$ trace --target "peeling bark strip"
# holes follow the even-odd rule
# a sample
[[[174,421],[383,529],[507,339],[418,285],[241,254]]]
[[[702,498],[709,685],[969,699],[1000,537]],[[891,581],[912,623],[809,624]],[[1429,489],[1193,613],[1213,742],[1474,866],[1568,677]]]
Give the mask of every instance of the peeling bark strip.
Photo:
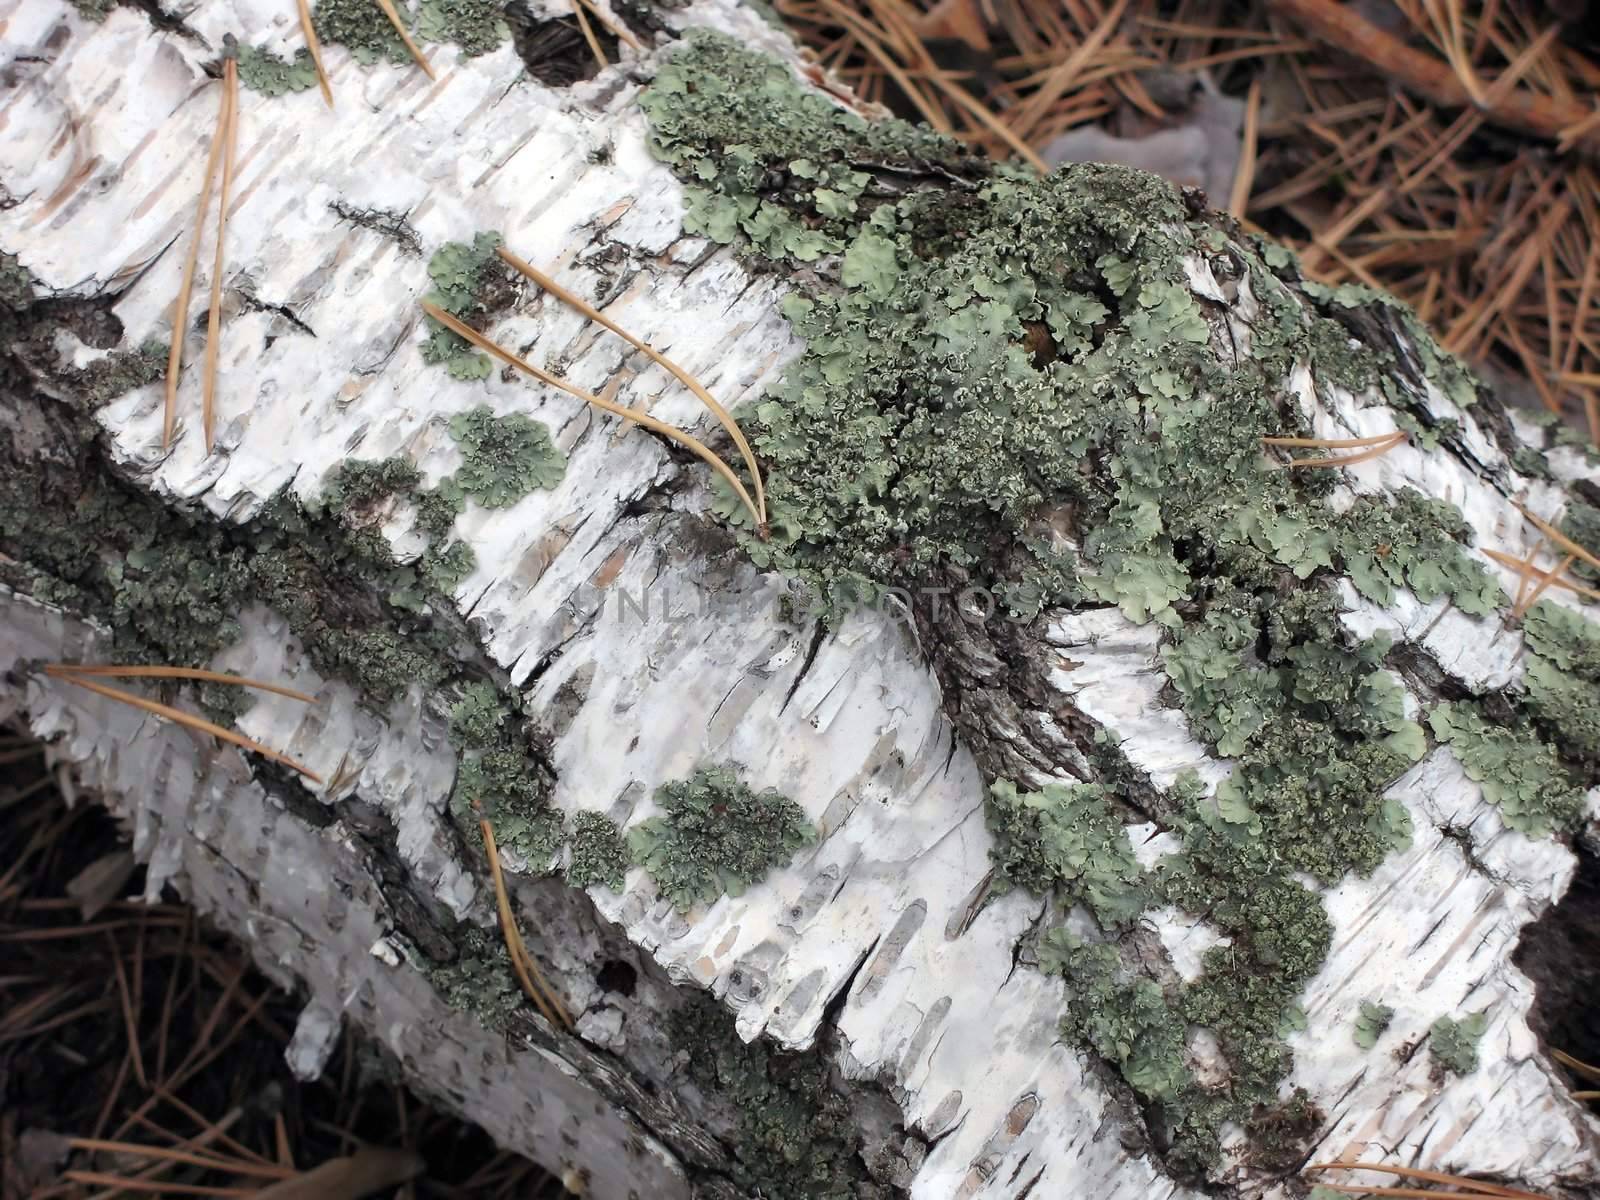
[[[1,213],[0,438],[0,712],[21,714],[135,830],[135,852],[259,950],[263,965],[388,1049],[420,1088],[602,1197],[1152,1197],[1278,1190],[1303,1162],[1387,1158],[1546,1188],[1596,1178],[1592,1130],[1527,1024],[1536,991],[1511,960],[1523,926],[1549,912],[1574,872],[1566,840],[1594,814],[1600,635],[1583,591],[1551,590],[1514,626],[1509,582],[1560,563],[1511,501],[1592,549],[1595,465],[1502,409],[1401,310],[1360,290],[1318,291],[1287,256],[1145,177],[1090,168],[1038,180],[994,170],[930,133],[861,123],[800,83],[782,36],[726,0],[700,0],[670,22],[719,28],[557,92],[526,78],[517,54],[552,50],[490,4],[396,6],[440,78],[431,86],[376,5],[324,0],[315,13],[338,110],[307,86],[244,94],[225,280],[196,279],[238,303],[209,339],[220,369],[214,454],[191,427],[161,454],[160,341],[203,336],[169,324],[209,118],[194,101],[225,34],[288,65],[303,38],[294,14],[265,0],[197,6],[180,37],[121,7],[90,21],[42,0],[5,27],[17,64],[0,180],[21,202]],[[738,415],[769,478],[771,543],[733,525],[739,508],[669,445],[558,392],[467,361],[418,324],[415,300],[454,287],[482,331],[535,366],[740,457],[673,374],[552,298],[479,276],[487,230],[694,377]],[[268,678],[316,700],[150,683],[323,777],[322,787],[43,673],[58,661],[157,663]],[[499,936],[478,814],[490,822],[530,955],[577,1023],[569,1035],[526,1006]],[[1388,450],[1320,471],[1274,469],[1282,439]],[[686,814],[730,817],[725,860],[697,860]]]

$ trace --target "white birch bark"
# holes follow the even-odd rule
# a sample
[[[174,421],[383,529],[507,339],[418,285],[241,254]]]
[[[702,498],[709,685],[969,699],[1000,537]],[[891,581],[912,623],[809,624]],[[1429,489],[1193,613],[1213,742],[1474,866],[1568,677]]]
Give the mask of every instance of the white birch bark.
[[[339,107],[330,113],[314,90],[266,102],[245,92],[229,243],[216,453],[199,436],[201,336],[190,336],[175,447],[162,453],[160,384],[130,392],[97,415],[116,469],[153,495],[237,523],[283,488],[310,499],[340,461],[405,453],[435,480],[459,462],[446,419],[483,403],[545,421],[571,461],[563,483],[500,511],[472,507],[457,524],[479,563],[453,598],[488,654],[555,724],[556,806],[635,823],[651,815],[653,787],[709,760],[741,763],[753,787],[778,786],[818,824],[819,843],[746,894],[680,915],[636,869],[622,895],[524,879],[518,886],[529,929],[575,1014],[583,1041],[553,1037],[531,1018],[506,1038],[451,1010],[389,942],[386,903],[337,805],[354,794],[392,820],[404,870],[445,911],[489,925],[493,906],[446,826],[454,757],[419,689],[376,720],[343,683],[321,679],[273,614],[243,613],[246,636],[216,664],[316,692],[315,707],[263,696],[239,727],[342,785],[301,797],[338,818],[319,828],[257,780],[243,755],[40,675],[39,661],[95,659],[103,630],[0,590],[0,708],[53,742],[52,757],[128,823],[153,895],[169,882],[309,997],[296,1065],[313,1071],[339,1018],[390,1048],[415,1084],[544,1164],[582,1173],[594,1197],[720,1195],[718,1130],[690,1096],[649,1099],[638,1080],[674,1085],[657,1018],[679,989],[707,988],[736,1015],[739,1036],[805,1049],[825,1033],[864,1121],[887,1112],[910,1136],[884,1137],[883,1182],[916,1199],[1186,1196],[1137,1145],[1128,1117],[1083,1055],[1060,1039],[1061,982],[1013,965],[1013,949],[1043,908],[1020,891],[974,910],[990,865],[978,768],[952,735],[917,644],[891,614],[862,612],[828,634],[782,621],[770,579],[697,549],[709,495],[657,442],[520,377],[457,383],[418,356],[425,260],[329,212],[331,202],[402,212],[427,248],[490,228],[690,369],[730,407],[751,403],[799,348],[775,309],[784,285],[681,231],[681,187],[648,153],[635,98],[649,59],[560,92],[525,79],[511,46],[470,62],[435,46],[436,85],[412,67],[358,67],[339,46],[325,48]],[[1569,849],[1507,830],[1448,752],[1437,750],[1393,787],[1418,831],[1409,850],[1327,893],[1335,947],[1307,994],[1293,1077],[1328,1114],[1317,1154],[1506,1173],[1534,1187],[1596,1179],[1594,1128],[1527,1027],[1533,989],[1510,961],[1520,930],[1561,896],[1574,871]],[[292,3],[207,0],[181,12],[198,39],[159,31],[129,7],[93,26],[60,0],[13,0],[0,23],[7,87],[0,104],[0,179],[18,203],[0,212],[0,243],[59,295],[115,298],[128,343],[170,335],[171,310],[220,89],[201,72],[227,32],[288,54],[300,44]],[[1054,618],[1055,688],[1124,737],[1124,750],[1160,784],[1192,766],[1213,782],[1227,772],[1159,700],[1158,631],[1103,611]],[[555,301],[525,296],[495,334],[576,381],[687,427],[706,425],[696,401],[662,372]],[[1350,627],[1419,639],[1452,677],[1474,685],[1517,678],[1520,634],[1405,595],[1386,611],[1351,596]],[[1404,447],[1346,473],[1352,492],[1411,486],[1459,505],[1483,545],[1527,549],[1516,515],[1469,463]],[[1425,1057],[1358,1053],[1348,1030],[1376,970],[1399,1002],[1388,1044],[1417,1043],[1437,1014],[1490,1008],[1478,1073],[1436,1084]],[[792,57],[780,35],[729,0],[698,0],[673,22],[715,25]],[[1202,924],[1170,912],[1155,921],[1180,970],[1215,938]],[[1351,397],[1317,419],[1319,434],[1363,435],[1381,410]],[[600,989],[596,964],[633,953],[642,970],[632,998]],[[1499,466],[1502,452],[1441,394],[1436,415],[1461,418],[1478,464]],[[1247,1194],[1289,1195],[1238,1157],[1219,1177]],[[400,557],[420,552],[404,511],[384,527]],[[1555,508],[1559,486],[1522,479],[1535,510]],[[81,364],[96,354],[62,335],[60,355]],[[195,294],[211,282],[207,233]],[[1468,831],[1471,859],[1444,828]],[[1197,264],[1195,290],[1217,287]]]

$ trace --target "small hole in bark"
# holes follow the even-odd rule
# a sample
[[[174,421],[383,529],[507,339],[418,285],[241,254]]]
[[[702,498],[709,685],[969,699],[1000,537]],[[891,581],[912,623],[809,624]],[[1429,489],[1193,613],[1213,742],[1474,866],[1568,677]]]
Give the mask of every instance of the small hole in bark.
[[[603,991],[632,997],[635,991],[637,976],[637,970],[627,963],[617,960],[609,960],[602,965],[595,979]]]
[[[1600,858],[1577,845],[1578,867],[1574,881],[1559,904],[1524,929],[1512,961],[1534,983],[1536,990],[1530,1017],[1530,1025],[1550,1049],[1558,1049],[1587,1063],[1600,1063],[1600,1008],[1593,999],[1600,990],[1600,906]]]

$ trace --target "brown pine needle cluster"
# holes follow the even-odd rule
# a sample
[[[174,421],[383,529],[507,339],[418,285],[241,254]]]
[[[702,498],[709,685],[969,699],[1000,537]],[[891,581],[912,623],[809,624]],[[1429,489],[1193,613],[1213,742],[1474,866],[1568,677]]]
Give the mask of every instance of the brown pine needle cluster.
[[[1463,1176],[1412,1168],[1373,1163],[1341,1162],[1311,1164],[1304,1169],[1309,1172],[1334,1170],[1365,1171],[1388,1174],[1406,1180],[1447,1185],[1456,1190],[1442,1191],[1408,1187],[1392,1187],[1319,1183],[1330,1190],[1355,1195],[1415,1198],[1422,1200],[1482,1200],[1486,1197],[1498,1197],[1502,1200],[1546,1200],[1536,1194]]]
[[[237,136],[238,81],[236,60],[230,52],[224,62],[223,95],[207,162],[195,220],[194,233],[184,267],[174,313],[172,338],[168,361],[163,422],[162,448],[169,448],[172,442],[184,342],[200,243],[219,162],[224,166],[209,314],[203,390],[203,422],[207,452],[213,445],[215,377],[220,329],[221,282],[228,203]]]
[[[159,666],[135,667],[65,664],[50,664],[43,669],[47,675],[68,682],[97,694],[216,738],[286,766],[319,785],[323,782],[320,777],[292,758],[271,749],[249,738],[204,719],[142,696],[111,687],[95,681],[97,677],[152,677],[202,680],[256,688],[311,703],[315,698],[286,688],[217,672]]]
[[[647,414],[626,407],[604,397],[595,395],[528,362],[425,299],[420,303],[427,315],[467,341],[513,367],[594,407],[650,430],[688,449],[724,478],[734,490],[764,536],[766,529],[762,511],[748,493],[742,481],[727,463],[692,435]]]
[[[490,821],[480,816],[480,827],[490,867],[502,932],[515,973],[523,990],[550,1023],[560,1028],[572,1029],[573,1022],[561,1000],[550,987],[528,952],[516,924],[500,866],[497,847]]]
[[[1499,550],[1485,549],[1486,556],[1518,574],[1519,584],[1512,619],[1520,620],[1551,587],[1558,587],[1590,600],[1600,600],[1600,591],[1586,587],[1564,575],[1579,560],[1600,570],[1600,557],[1564,534],[1552,524],[1531,511],[1520,502],[1513,501],[1514,506],[1542,535],[1541,540],[1522,559]],[[1552,545],[1564,555],[1556,566],[1546,570],[1533,566],[1535,559]]]
[[[432,81],[437,81],[437,76],[433,68],[410,34],[401,15],[397,10],[392,0],[377,0],[378,4],[390,22],[417,64]]]
[[[320,41],[316,33],[310,7],[309,0],[297,0],[299,22],[318,77],[319,86],[326,103],[330,109],[334,107],[334,100],[329,79],[323,62]]]
[[[1290,459],[1285,465],[1289,468],[1317,468],[1350,466],[1376,458],[1407,441],[1408,435],[1403,430],[1365,437],[1344,439],[1328,439],[1293,437],[1262,437],[1261,441],[1265,446],[1289,448],[1313,448],[1329,450],[1356,449],[1361,451],[1351,455]]]

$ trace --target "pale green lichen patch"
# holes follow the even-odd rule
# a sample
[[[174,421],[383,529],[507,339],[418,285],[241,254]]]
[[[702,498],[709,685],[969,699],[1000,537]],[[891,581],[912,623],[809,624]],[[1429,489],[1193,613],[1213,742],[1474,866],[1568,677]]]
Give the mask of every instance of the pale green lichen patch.
[[[1126,1081],[1142,1096],[1157,1102],[1172,1101],[1194,1083],[1183,1053],[1187,1028],[1177,1006],[1155,981],[1131,972],[1111,945],[1086,943],[1060,928],[1047,934],[1038,948],[1039,968],[1062,976],[1068,984],[1068,1008],[1064,1023],[1088,1042],[1100,1056],[1115,1065]]]
[[[509,270],[494,253],[504,239],[495,230],[478,233],[470,243],[448,242],[432,255],[427,268],[433,287],[426,299],[477,330],[491,317],[506,306],[512,296]],[[465,339],[430,318],[424,319],[430,332],[421,349],[425,362],[442,364],[452,377],[462,381],[487,378],[494,368],[489,356],[473,348]]]
[[[488,508],[506,508],[534,490],[554,488],[565,475],[566,458],[555,446],[545,425],[517,412],[498,417],[487,405],[451,417],[449,428],[465,459],[453,480],[464,494]]]
[[[1506,599],[1468,549],[1468,527],[1454,507],[1410,491],[1333,506],[1336,471],[1287,469],[1263,437],[1311,434],[1290,377],[1308,363],[1325,402],[1344,390],[1383,398],[1424,447],[1458,437],[1459,424],[1432,415],[1432,387],[1463,407],[1478,403],[1478,383],[1400,304],[1360,288],[1327,289],[1303,279],[1293,255],[1192,210],[1172,187],[1138,171],[1099,165],[1066,166],[1043,178],[957,158],[949,144],[893,121],[868,125],[803,88],[789,70],[712,33],[682,46],[642,99],[656,149],[688,186],[686,229],[806,272],[782,311],[806,345],[748,426],[767,473],[771,539],[739,534],[750,559],[808,585],[829,615],[892,587],[915,597],[952,580],[993,594],[1025,622],[1047,608],[1115,604],[1129,620],[1172,629],[1163,660],[1192,729],[1235,766],[1211,798],[1189,779],[1141,811],[1159,815],[1183,847],[1144,875],[1128,869],[1114,774],[1098,772],[1087,784],[1025,793],[997,779],[988,806],[997,876],[1041,891],[1089,910],[1114,927],[1145,900],[1203,917],[1225,937],[1190,984],[1156,977],[1121,940],[1071,942],[1047,931],[1040,963],[1069,979],[1068,1035],[1116,1067],[1145,1105],[1156,1144],[1174,1172],[1199,1177],[1217,1162],[1221,1127],[1279,1112],[1297,1000],[1326,957],[1333,926],[1313,887],[1369,871],[1411,841],[1409,812],[1384,794],[1429,744],[1387,662],[1388,641],[1351,639],[1340,617],[1338,579],[1383,606],[1401,589],[1486,617]],[[1249,324],[1248,346],[1223,327],[1221,307],[1189,287],[1194,265],[1205,264],[1223,289],[1249,287],[1254,306],[1231,305],[1226,319]],[[1203,1084],[1188,1071],[1182,1041],[1194,1025],[1216,1035],[1227,1077]]]
[[[103,21],[116,6],[119,0],[71,0],[73,7],[84,17],[93,21]]]
[[[413,950],[407,957],[423,973],[452,1010],[475,1013],[489,1028],[497,1027],[522,1006],[524,998],[512,969],[502,939],[494,932],[463,923],[451,936],[458,956],[449,963],[436,962]]]
[[[411,61],[410,54],[399,34],[375,0],[317,0],[313,9],[313,22],[319,38],[324,42],[338,43],[346,46],[357,61],[364,65],[372,65],[380,61],[403,63]],[[396,5],[404,20],[408,16],[409,6],[403,3]]]
[[[1543,600],[1526,613],[1524,631],[1529,650],[1525,676],[1528,710],[1565,752],[1583,764],[1590,782],[1600,767],[1600,625],[1553,601]]]
[[[1562,765],[1554,750],[1524,724],[1492,722],[1477,703],[1463,701],[1439,703],[1429,714],[1428,721],[1434,733],[1458,757],[1468,777],[1479,783],[1486,799],[1497,806],[1506,825],[1531,836],[1546,836],[1570,828],[1583,812],[1583,796]]]
[[[302,47],[292,60],[286,60],[266,50],[249,46],[240,46],[236,55],[239,80],[244,86],[267,96],[276,96],[317,87],[318,76],[309,52]]]
[[[1579,499],[1571,499],[1559,527],[1568,538],[1596,554],[1600,554],[1600,508]],[[1572,567],[1573,573],[1590,584],[1600,584],[1600,569],[1579,559]]]
[[[633,862],[647,869],[665,895],[682,911],[727,895],[738,896],[774,869],[787,864],[801,848],[815,841],[816,832],[797,803],[771,789],[757,794],[728,767],[703,767],[686,780],[664,784],[654,795],[663,813],[628,830],[627,841]]]
[[[1352,1036],[1356,1045],[1365,1050],[1372,1050],[1392,1021],[1395,1012],[1391,1007],[1363,999],[1360,1005],[1358,1017],[1354,1024]]]
[[[452,42],[460,46],[465,56],[474,57],[490,52],[510,37],[510,30],[504,18],[505,4],[498,0],[422,0],[418,13],[416,31],[421,40],[432,42]]]
[[[896,122],[870,123],[798,84],[789,68],[765,56],[749,52],[725,37],[696,29],[688,34],[686,48],[666,63],[639,102],[650,120],[653,149],[688,176],[686,230],[726,242],[743,233],[765,257],[808,262],[846,249],[865,214],[863,204],[875,177],[860,162],[912,170],[963,170],[972,161],[967,151],[953,140]],[[857,247],[857,266],[872,275],[892,267],[892,247]]]
[[[1471,532],[1458,510],[1446,502],[1430,499],[1407,487],[1396,493],[1392,504],[1366,497],[1356,503],[1339,524],[1337,551],[1357,590],[1380,605],[1391,605],[1396,587],[1407,586],[1425,603],[1447,595],[1460,610],[1476,617],[1492,613],[1504,600],[1503,594],[1483,566],[1461,548]]]
[[[630,862],[627,844],[615,822],[598,812],[580,812],[572,820],[569,831],[570,859],[565,870],[566,880],[575,887],[602,886],[614,892],[621,892]]]
[[[835,1086],[821,1048],[798,1054],[779,1054],[758,1041],[747,1044],[732,1028],[732,1017],[716,1001],[704,996],[683,1006],[669,1017],[668,1030],[692,1085],[717,1098],[738,1124],[736,1135],[730,1139],[732,1176],[741,1194],[773,1200],[862,1200],[884,1194],[866,1178],[858,1143],[860,1125]]]
[[[418,525],[428,537],[428,545],[416,564],[395,564],[384,571],[388,601],[397,607],[416,612],[424,610],[432,594],[448,594],[473,568],[476,560],[471,548],[461,541],[445,542],[450,523],[425,520],[422,506],[431,500],[436,504],[441,493],[460,495],[448,478],[435,489],[420,489],[421,472],[405,457],[393,456],[382,460],[347,460],[330,472],[321,495],[308,506],[315,511],[329,511],[339,516],[347,525],[373,536],[368,526],[384,515],[383,506],[394,498],[411,499],[418,507]]]
[[[1477,1047],[1487,1029],[1488,1015],[1486,1011],[1468,1016],[1459,1021],[1446,1016],[1439,1017],[1430,1028],[1428,1041],[1430,1054],[1434,1062],[1445,1071],[1463,1077],[1475,1071],[1478,1065]]]
[[[1036,792],[1021,792],[1010,781],[998,781],[990,787],[988,823],[996,842],[990,851],[1001,880],[1041,893],[1057,888],[1065,900],[1085,905],[1106,928],[1131,922],[1149,903],[1149,891],[1123,825],[1114,812],[1108,791],[1098,785],[1047,785]]]

